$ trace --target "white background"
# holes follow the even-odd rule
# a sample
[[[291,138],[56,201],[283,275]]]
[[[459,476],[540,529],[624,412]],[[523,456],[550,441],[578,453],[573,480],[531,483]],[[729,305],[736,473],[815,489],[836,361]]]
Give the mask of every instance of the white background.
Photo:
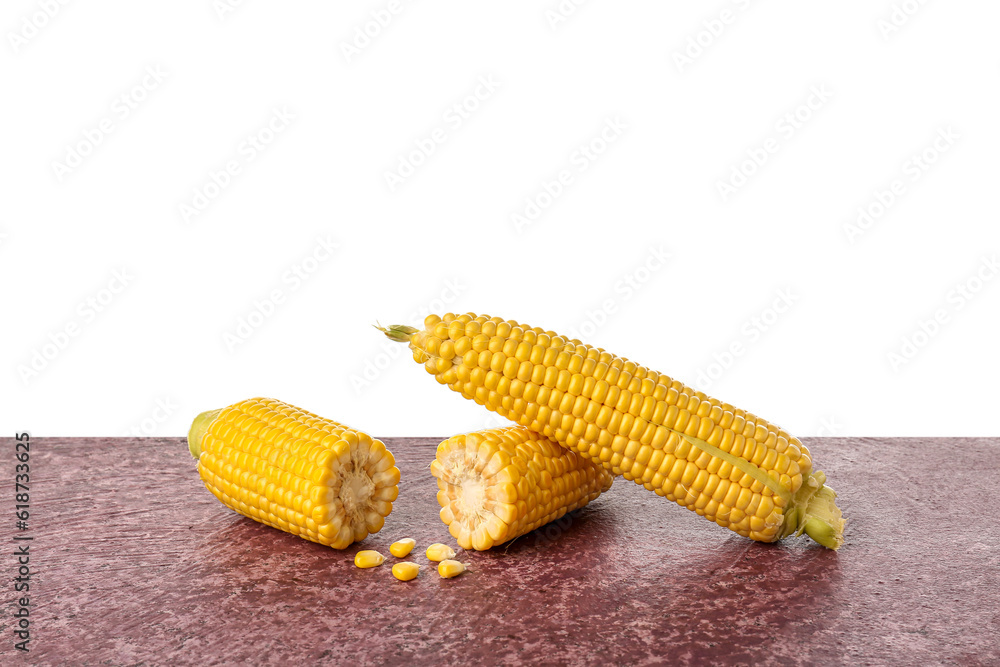
[[[8,0],[2,8],[0,186],[1,433],[27,429],[36,435],[183,435],[194,414],[257,395],[274,396],[378,435],[448,435],[494,423],[481,408],[449,392],[370,326],[373,322],[417,324],[428,310],[484,312],[571,334],[669,374],[803,435],[996,435],[999,282],[986,262],[1000,250],[996,199],[1000,61],[998,3],[786,2],[588,2],[556,21],[558,2],[405,2],[386,20],[389,3],[263,2],[37,2]],[[390,187],[386,174],[412,158],[420,166]],[[253,311],[277,289],[282,300],[266,318]],[[240,169],[219,189],[211,178],[231,161]],[[552,199],[544,188],[566,170],[569,183]],[[859,206],[881,214],[856,229]],[[269,132],[276,111],[295,118]],[[330,256],[316,239],[339,246]]]

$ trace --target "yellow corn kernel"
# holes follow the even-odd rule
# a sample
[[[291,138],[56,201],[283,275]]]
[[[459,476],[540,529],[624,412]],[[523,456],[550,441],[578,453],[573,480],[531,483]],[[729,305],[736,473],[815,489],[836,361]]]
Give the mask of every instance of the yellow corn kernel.
[[[463,549],[484,550],[518,537],[585,505],[611,486],[612,476],[604,469],[576,453],[563,448],[553,441],[522,426],[512,426],[453,436],[439,445],[431,469],[440,489],[437,498],[441,508],[440,516]]]
[[[440,562],[438,566],[438,572],[441,577],[446,578],[452,578],[458,576],[467,570],[465,564],[455,560],[448,559]]]
[[[433,360],[425,368],[441,382],[500,415],[579,454],[616,475],[621,475],[698,512],[699,496],[713,497],[721,481],[730,480],[753,495],[733,497],[745,508],[760,506],[763,495],[773,497],[781,521],[750,522],[744,510],[730,504],[719,508],[714,521],[754,540],[769,542],[804,531],[822,545],[837,549],[842,541],[843,518],[833,502],[834,492],[820,485],[820,473],[812,470],[812,455],[802,443],[777,426],[687,386],[670,377],[588,345],[508,320],[466,314],[458,317],[449,312],[421,330],[401,325],[382,329],[391,340],[409,343],[415,358]],[[502,527],[485,519],[476,526],[453,520],[449,527],[464,548],[483,548],[514,535],[498,533]],[[450,347],[427,342],[444,336],[455,343]],[[528,391],[520,383],[529,381],[539,389]],[[463,357],[458,350],[477,350]],[[456,366],[467,367],[461,374],[452,369]],[[451,376],[469,379],[456,383]]]
[[[393,565],[392,569],[392,573],[394,577],[402,581],[409,581],[416,578],[418,575],[420,566],[418,564],[411,562],[401,562]]]
[[[355,565],[360,568],[371,568],[381,565],[385,560],[385,556],[379,552],[374,550],[362,550],[357,553],[354,560]]]
[[[381,442],[362,432],[273,399],[255,398],[218,410],[203,413],[194,420],[188,436],[189,450],[198,461],[198,473],[208,490],[231,509],[267,525],[340,550],[380,530],[398,494],[399,471],[392,455]]]
[[[450,546],[440,543],[436,543],[429,546],[426,551],[426,557],[432,561],[442,561],[453,558],[457,553]]]
[[[397,558],[402,558],[408,555],[415,546],[416,543],[414,539],[410,538],[404,538],[393,543],[389,548],[390,553]]]

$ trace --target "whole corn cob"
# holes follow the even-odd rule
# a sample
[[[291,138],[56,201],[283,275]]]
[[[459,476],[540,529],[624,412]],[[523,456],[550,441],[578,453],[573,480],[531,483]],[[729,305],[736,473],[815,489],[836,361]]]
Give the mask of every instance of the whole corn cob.
[[[394,458],[384,445],[366,434],[273,399],[255,398],[218,410],[203,413],[195,419],[188,437],[190,453],[198,460],[198,471],[205,486],[221,501],[235,511],[270,526],[340,550],[380,530],[398,494],[399,471],[394,464]]]
[[[430,470],[437,479],[439,490],[437,498],[441,508],[440,516],[462,548],[484,550],[529,532],[586,504],[611,487],[612,477],[607,471],[574,452],[565,449],[547,438],[520,426],[481,431],[452,437],[440,444]]]
[[[775,425],[626,359],[539,328],[472,313],[460,315],[427,316],[422,330],[400,324],[380,329],[392,340],[409,343],[415,360],[443,384],[495,412],[561,444],[724,527],[755,540],[769,542],[804,531],[820,544],[836,550],[842,543],[843,520],[822,472],[813,472],[810,452],[800,441]]]

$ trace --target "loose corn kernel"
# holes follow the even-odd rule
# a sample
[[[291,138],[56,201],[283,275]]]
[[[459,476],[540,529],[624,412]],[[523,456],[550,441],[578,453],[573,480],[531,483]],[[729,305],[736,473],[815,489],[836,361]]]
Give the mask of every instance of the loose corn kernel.
[[[458,576],[467,570],[465,564],[455,560],[448,559],[440,562],[438,566],[438,572],[441,577],[446,578],[452,578]]]
[[[401,562],[393,565],[392,569],[392,573],[394,577],[402,581],[410,581],[418,576],[420,566],[418,564],[411,562]]]
[[[385,561],[385,557],[377,551],[373,550],[362,550],[357,553],[354,560],[356,566],[360,568],[372,568],[380,565]]]
[[[415,546],[416,543],[414,539],[410,538],[404,538],[393,543],[389,548],[390,553],[395,557],[402,558],[408,555]]]
[[[444,561],[452,558],[457,554],[452,548],[447,545],[439,543],[436,543],[429,546],[426,551],[426,557],[432,561]]]

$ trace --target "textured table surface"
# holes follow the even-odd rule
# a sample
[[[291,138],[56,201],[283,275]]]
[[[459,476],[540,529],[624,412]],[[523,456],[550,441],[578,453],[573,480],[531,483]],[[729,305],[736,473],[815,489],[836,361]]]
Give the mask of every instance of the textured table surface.
[[[846,545],[836,554],[801,538],[770,546],[747,541],[625,480],[583,510],[489,553],[459,553],[472,570],[455,580],[443,580],[428,568],[412,583],[394,580],[387,565],[367,571],[354,568],[352,556],[360,548],[386,549],[393,540],[410,535],[423,547],[434,541],[453,542],[437,516],[434,480],[426,470],[438,439],[385,439],[402,472],[399,499],[382,532],[343,552],[319,546],[263,526],[229,511],[203,488],[183,439],[37,439],[32,444],[31,653],[15,652],[11,632],[13,556],[3,558],[4,585],[0,655],[30,664],[432,664],[719,664],[1000,664],[1000,479],[998,439],[806,439],[819,468],[825,470],[847,518]],[[12,474],[2,479],[4,501],[12,505]],[[4,534],[11,535],[12,509],[4,511]]]

